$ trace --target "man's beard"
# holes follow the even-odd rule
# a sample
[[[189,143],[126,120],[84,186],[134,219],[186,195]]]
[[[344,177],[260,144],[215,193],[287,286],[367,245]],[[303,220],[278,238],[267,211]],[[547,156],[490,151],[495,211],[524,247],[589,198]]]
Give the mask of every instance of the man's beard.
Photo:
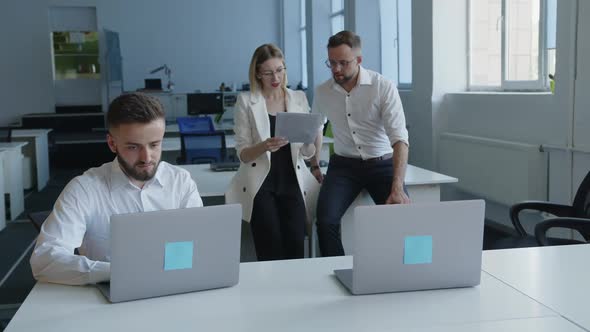
[[[125,174],[135,180],[144,182],[149,180],[153,178],[157,171],[159,165],[159,161],[150,163],[154,165],[153,169],[151,172],[147,170],[143,171],[139,171],[135,169],[136,166],[145,165],[145,163],[137,163],[133,166],[129,164],[117,153],[117,159]]]
[[[334,76],[333,74],[333,78],[336,83],[341,85],[346,83],[353,79],[354,75],[350,75],[350,76],[343,75],[343,78],[341,79],[337,79],[335,74]]]

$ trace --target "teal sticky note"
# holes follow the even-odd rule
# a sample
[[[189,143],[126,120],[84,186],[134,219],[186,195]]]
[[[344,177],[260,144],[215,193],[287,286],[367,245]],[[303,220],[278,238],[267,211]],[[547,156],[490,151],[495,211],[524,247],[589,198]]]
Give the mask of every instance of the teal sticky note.
[[[432,264],[432,236],[405,236],[404,251],[404,264]]]
[[[164,270],[166,271],[184,269],[191,269],[193,261],[193,241],[186,241],[182,242],[167,242],[165,245],[164,266]]]

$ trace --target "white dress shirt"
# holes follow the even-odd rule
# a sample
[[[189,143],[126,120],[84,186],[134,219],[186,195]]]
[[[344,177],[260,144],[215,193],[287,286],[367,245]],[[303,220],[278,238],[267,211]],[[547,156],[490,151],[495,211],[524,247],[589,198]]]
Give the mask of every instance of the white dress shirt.
[[[110,279],[110,216],[117,214],[194,207],[198,207],[203,205],[195,183],[192,179],[188,171],[171,165],[165,162],[161,162],[154,177],[141,188],[134,185],[122,171],[116,159],[97,168],[92,168],[69,182],[60,195],[55,204],[52,212],[42,226],[35,248],[30,261],[34,277],[40,281],[77,285],[106,281]],[[74,248],[78,248],[80,255],[74,255]]]
[[[408,135],[404,113],[401,101],[397,90],[393,83],[378,73],[365,69],[361,65],[356,86],[349,93],[332,79],[325,82],[317,88],[314,97],[312,112],[322,114],[331,122],[334,139],[334,150],[336,154],[346,157],[368,159],[382,156],[393,151],[392,147],[396,142],[401,141],[408,144]]]

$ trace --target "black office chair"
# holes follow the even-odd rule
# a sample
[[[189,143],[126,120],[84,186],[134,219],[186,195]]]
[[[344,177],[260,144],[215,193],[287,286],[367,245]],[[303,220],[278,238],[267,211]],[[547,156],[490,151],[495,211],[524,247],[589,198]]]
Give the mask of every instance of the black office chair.
[[[179,164],[199,164],[225,161],[227,152],[225,134],[223,131],[213,131],[215,132],[199,133],[181,133],[181,155],[178,161]]]
[[[535,230],[535,236],[537,241],[540,246],[547,246],[554,245],[553,241],[546,235],[548,230],[552,228],[565,228],[577,231],[585,241],[572,240],[568,240],[570,243],[565,244],[582,244],[590,242],[590,219],[582,218],[576,218],[560,217],[558,218],[554,218],[548,219],[536,225]]]
[[[41,211],[39,212],[33,212],[28,214],[28,216],[31,222],[37,231],[40,232],[42,224],[47,218],[51,212],[52,211]]]
[[[12,140],[12,127],[0,127],[0,142],[11,142]]]
[[[549,228],[557,227],[556,224],[561,223],[564,225],[574,225],[564,220],[570,218],[581,218],[586,219],[590,218],[590,171],[579,186],[572,205],[565,205],[542,201],[524,201],[513,205],[510,209],[510,218],[517,233],[516,237],[498,240],[493,246],[496,249],[502,248],[525,247],[537,246],[540,242],[534,237],[529,235],[524,228],[519,217],[520,213],[524,210],[534,210],[549,213],[559,218],[546,219],[547,223],[538,225],[540,233]],[[546,237],[543,240],[544,245],[563,245],[580,243],[580,241],[566,239]],[[554,219],[559,219],[555,221],[550,221]]]

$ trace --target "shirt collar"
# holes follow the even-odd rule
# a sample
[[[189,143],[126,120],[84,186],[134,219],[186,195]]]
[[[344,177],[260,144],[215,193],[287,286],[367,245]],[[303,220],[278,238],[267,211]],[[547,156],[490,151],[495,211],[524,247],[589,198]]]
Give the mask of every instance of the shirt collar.
[[[115,158],[111,164],[111,172],[110,181],[112,191],[122,187],[126,185],[131,185],[136,187],[122,170],[118,160],[115,156]],[[163,174],[163,166],[161,161],[157,169],[155,176],[150,180],[145,183],[143,188],[146,188],[152,185],[157,185],[164,188],[165,182]]]
[[[372,85],[372,82],[371,77],[368,71],[361,66],[359,64],[359,78],[357,82],[357,86],[360,85]]]

